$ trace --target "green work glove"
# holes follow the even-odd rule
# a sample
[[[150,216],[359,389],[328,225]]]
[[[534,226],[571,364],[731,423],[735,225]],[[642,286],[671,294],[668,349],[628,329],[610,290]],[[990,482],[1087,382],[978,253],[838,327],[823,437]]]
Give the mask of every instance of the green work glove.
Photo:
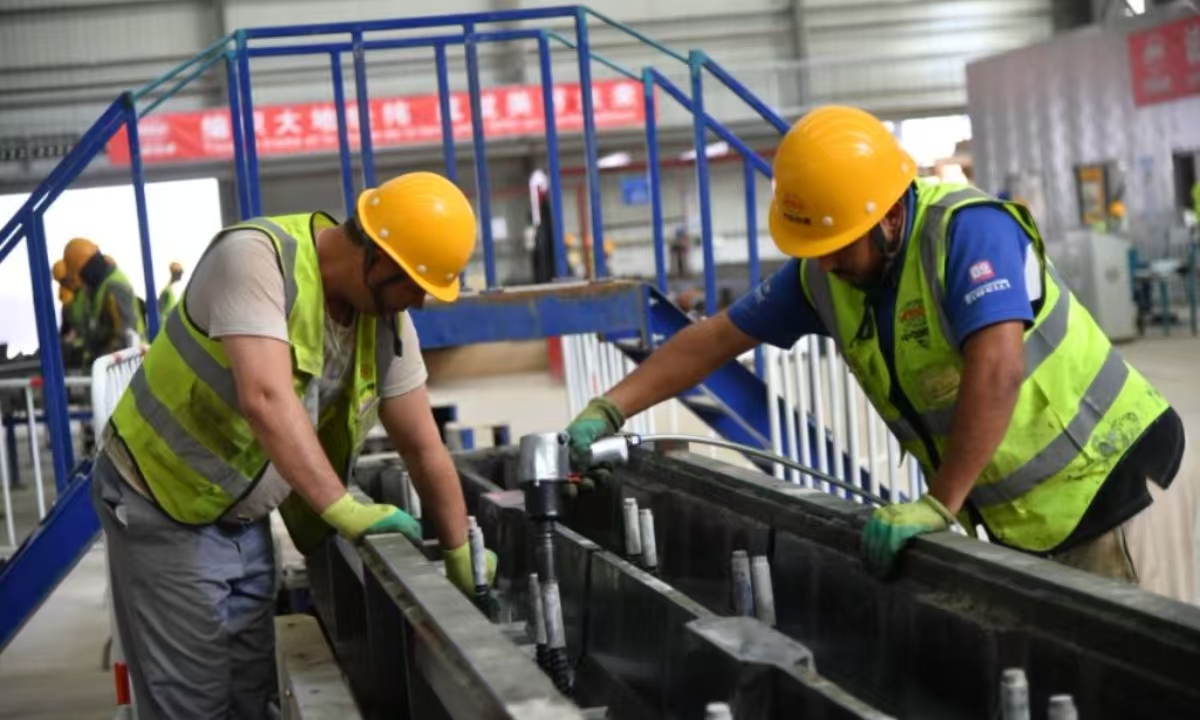
[[[915,502],[891,505],[877,508],[863,530],[861,540],[861,550],[867,569],[877,576],[884,577],[892,573],[898,553],[912,538],[922,534],[945,530],[955,523],[954,515],[936,499],[929,495],[925,495]]]
[[[355,500],[348,492],[321,513],[321,518],[348,540],[357,541],[366,535],[390,533],[401,533],[414,542],[421,543],[423,534],[420,522],[396,507],[388,504],[365,504]]]
[[[598,440],[615,434],[625,422],[624,414],[612,401],[603,396],[597,396],[591,400],[585,408],[565,429],[569,439],[569,448],[571,463],[574,469],[584,471],[591,465],[590,446]]]
[[[474,584],[469,543],[465,542],[459,546],[444,552],[443,556],[447,578],[461,591],[470,598],[474,597],[476,588]],[[497,559],[496,553],[490,550],[485,550],[487,561],[487,581],[489,588],[492,584],[496,575]]]

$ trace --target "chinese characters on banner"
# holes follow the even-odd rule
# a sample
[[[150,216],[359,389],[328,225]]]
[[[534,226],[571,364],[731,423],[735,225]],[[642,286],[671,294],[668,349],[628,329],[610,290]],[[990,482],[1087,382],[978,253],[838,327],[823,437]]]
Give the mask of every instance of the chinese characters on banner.
[[[1200,94],[1200,16],[1192,16],[1177,21],[1129,34],[1127,40],[1135,105],[1140,106],[1167,101],[1186,96]]]
[[[205,111],[151,115],[139,121],[139,136],[144,163],[227,159],[233,157],[233,141],[228,108],[216,108]],[[337,114],[333,102],[292,105],[278,105],[255,108],[254,123],[259,156],[338,151]],[[375,147],[441,142],[441,122],[437,94],[374,99],[369,104],[372,140]],[[543,134],[545,127],[541,87],[537,86],[497,87],[480,93],[483,124],[487,138]],[[645,117],[641,83],[626,80],[594,81],[592,95],[596,128],[611,128],[641,124]],[[579,84],[561,84],[552,89],[557,128],[561,132],[580,132],[584,126]],[[457,92],[450,95],[450,109],[454,138],[463,140],[471,138],[470,102],[466,92]],[[130,160],[125,130],[121,130],[107,144],[107,155],[113,164],[128,164]],[[359,145],[359,114],[355,103],[347,103],[346,119],[351,148]]]

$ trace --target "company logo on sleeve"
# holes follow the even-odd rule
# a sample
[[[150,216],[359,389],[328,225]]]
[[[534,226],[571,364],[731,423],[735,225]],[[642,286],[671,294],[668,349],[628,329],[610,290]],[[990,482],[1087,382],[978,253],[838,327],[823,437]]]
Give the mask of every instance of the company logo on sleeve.
[[[966,305],[971,305],[982,297],[989,294],[1006,291],[1012,288],[1007,279],[1002,278],[991,281],[972,290],[964,296],[964,301]]]
[[[990,263],[986,260],[982,260],[970,266],[968,271],[970,278],[973,283],[977,283],[994,278],[994,272]]]

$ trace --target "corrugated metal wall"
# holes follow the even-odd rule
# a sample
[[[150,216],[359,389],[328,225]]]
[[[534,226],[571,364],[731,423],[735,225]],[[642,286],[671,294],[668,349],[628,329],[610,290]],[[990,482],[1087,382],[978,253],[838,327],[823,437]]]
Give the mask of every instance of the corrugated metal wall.
[[[1200,96],[1137,108],[1133,101],[1126,35],[1135,29],[1168,21],[1171,17],[1161,16],[1089,28],[1057,37],[1051,41],[972,64],[968,67],[969,111],[973,127],[972,146],[976,183],[993,193],[1006,186],[1009,175],[1029,175],[1040,180],[1044,195],[1039,219],[1043,232],[1052,238],[1080,224],[1074,170],[1080,164],[1117,162],[1124,173],[1126,211],[1137,243],[1163,249],[1166,228],[1174,221],[1172,152],[1200,150]]]
[[[1050,0],[876,0],[870,3],[835,0],[687,0],[649,4],[640,0],[601,0],[595,8],[677,48],[699,47],[738,73],[781,108],[795,110],[808,102],[838,99],[867,104],[899,94],[914,95],[924,88],[944,94],[923,102],[897,103],[900,113],[916,113],[963,104],[962,61],[1045,38],[1051,31]],[[0,0],[0,136],[79,130],[120,90],[136,87],[201,49],[221,33],[240,27],[390,17],[413,11],[414,4],[377,0]],[[329,84],[325,60],[290,58],[255,61],[255,99],[265,103],[309,100],[327,97]],[[434,88],[429,51],[371,54],[373,94],[423,93]],[[670,71],[673,61],[627,36],[594,23],[593,40],[596,50],[635,69],[651,61]],[[535,66],[531,45],[520,49],[484,46],[484,81],[510,82]],[[420,14],[480,11],[559,4],[555,0],[445,0],[416,10]],[[176,109],[221,103],[218,73],[168,105]],[[564,56],[555,65],[556,76],[566,82],[575,78],[576,66]],[[459,54],[451,66],[454,85],[466,85]],[[891,58],[887,63],[862,61],[863,56]],[[797,63],[806,59],[818,63],[812,68]],[[835,68],[822,58],[840,58]]]

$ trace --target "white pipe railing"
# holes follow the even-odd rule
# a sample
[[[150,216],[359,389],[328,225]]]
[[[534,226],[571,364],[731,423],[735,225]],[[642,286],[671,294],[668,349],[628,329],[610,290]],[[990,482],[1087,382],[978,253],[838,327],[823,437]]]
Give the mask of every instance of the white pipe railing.
[[[590,399],[611,389],[635,368],[635,363],[624,355],[614,344],[600,341],[594,334],[562,336],[563,364],[567,389],[568,413],[572,418],[585,407]],[[651,434],[656,430],[653,412],[648,410],[629,418],[626,426],[630,431],[640,434]],[[670,420],[673,432],[678,430],[677,408],[671,408]]]
[[[7,542],[6,546],[6,555],[16,550],[17,543],[10,484],[9,466],[6,447],[8,443],[0,441],[0,484],[3,488],[3,499]]]
[[[768,397],[784,408],[782,421],[772,413],[769,424],[772,448],[780,454],[861,487],[867,475],[866,489],[877,495],[883,488],[915,498],[923,492],[924,484],[918,464],[910,457],[900,458],[899,445],[863,392],[856,379],[837,354],[836,345],[831,339],[809,336],[801,339],[789,350],[768,347],[766,356]],[[801,477],[799,473],[776,466],[775,477],[837,494],[837,489],[819,480]],[[816,448],[810,448],[809,425],[811,421]],[[848,476],[845,460],[850,457]]]

